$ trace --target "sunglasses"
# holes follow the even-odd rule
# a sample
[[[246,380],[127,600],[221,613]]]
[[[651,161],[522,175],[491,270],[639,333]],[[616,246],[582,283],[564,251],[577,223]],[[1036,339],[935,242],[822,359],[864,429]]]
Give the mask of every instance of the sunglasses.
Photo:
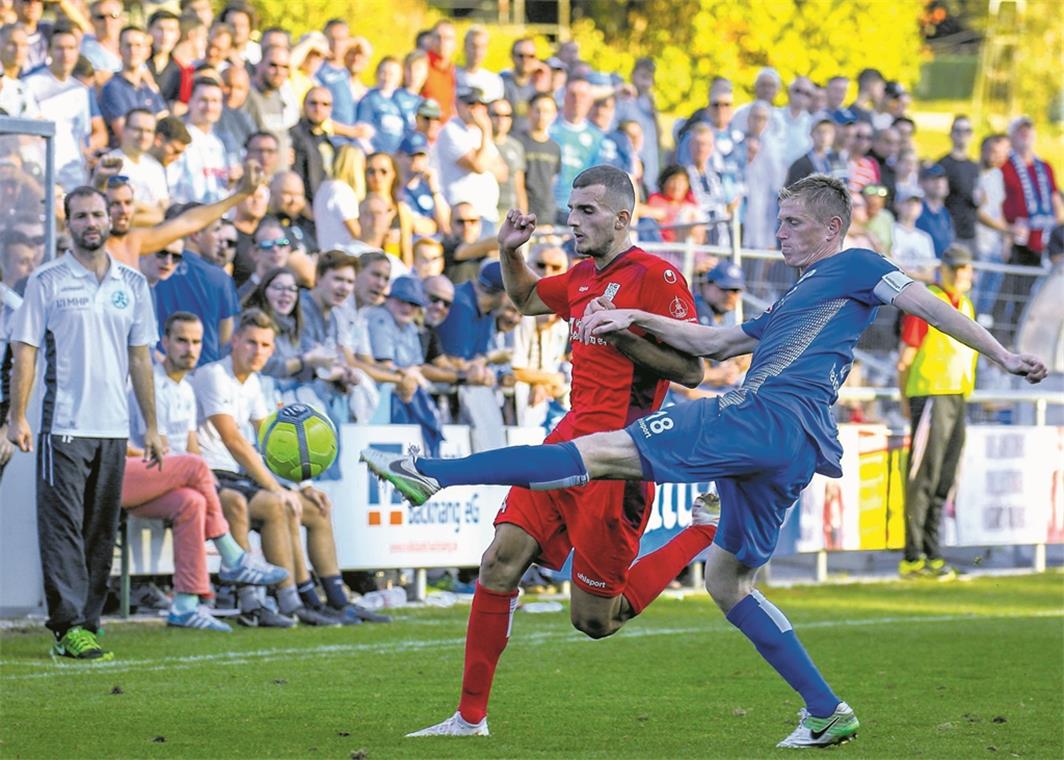
[[[557,271],[563,271],[565,267],[559,264],[550,264],[546,262],[541,261],[537,261],[534,265],[537,269],[554,272]]]
[[[733,102],[727,101],[715,101],[710,103],[711,108],[729,108],[733,107]]]
[[[538,56],[534,53],[529,53],[515,52],[514,55],[515,58],[526,59],[534,59]]]
[[[108,14],[93,14],[92,16],[93,20],[99,21],[103,21],[108,19],[115,20],[122,18],[121,13],[115,12]]]
[[[450,308],[453,302],[452,301],[440,296],[429,294],[428,297],[431,304],[443,306],[446,308]]]
[[[106,185],[107,188],[113,188],[130,184],[130,177],[126,175],[115,175],[108,178]]]
[[[309,100],[305,102],[310,106],[321,107],[332,107],[332,101]]]
[[[273,240],[264,240],[257,243],[257,247],[261,250],[270,250],[276,247],[286,247],[290,245],[291,241],[285,237]]]
[[[512,118],[513,114],[510,112],[489,112],[490,117],[495,118]]]
[[[462,225],[465,225],[477,223],[481,220],[478,218],[465,218],[463,219],[454,219],[455,223]]]
[[[227,248],[237,248],[237,240],[233,239],[219,239],[219,244]]]
[[[388,174],[392,171],[388,168],[378,168],[370,167],[365,170],[367,175],[384,174]]]
[[[172,259],[176,263],[180,263],[183,259],[183,253],[178,253],[170,251],[159,251],[154,254],[159,261],[165,260],[168,258]]]
[[[888,191],[886,187],[875,185],[868,185],[861,191],[864,195],[868,196],[887,197]]]
[[[809,90],[801,89],[797,88],[791,91],[795,94],[800,95],[808,97],[813,97],[815,93]]]

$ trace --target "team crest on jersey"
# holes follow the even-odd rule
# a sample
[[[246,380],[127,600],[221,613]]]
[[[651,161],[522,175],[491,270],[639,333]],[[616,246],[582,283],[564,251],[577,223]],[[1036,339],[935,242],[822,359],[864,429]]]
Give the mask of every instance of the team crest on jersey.
[[[670,313],[676,320],[685,319],[688,315],[689,311],[687,305],[676,295],[670,305]]]
[[[114,307],[118,309],[125,309],[129,304],[129,298],[126,292],[122,290],[119,290],[114,293],[111,300]]]
[[[675,271],[671,269],[665,269],[663,276],[665,281],[669,284],[675,284],[677,281],[677,279]]]
[[[603,296],[607,299],[612,300],[619,290],[620,288],[620,284],[615,282],[609,282],[604,292]]]

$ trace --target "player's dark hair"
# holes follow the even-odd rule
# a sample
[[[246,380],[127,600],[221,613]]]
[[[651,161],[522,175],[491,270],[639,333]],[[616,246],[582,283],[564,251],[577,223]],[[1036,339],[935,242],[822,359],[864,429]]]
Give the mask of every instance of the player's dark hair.
[[[554,104],[557,110],[557,102],[552,93],[544,92],[537,92],[529,98],[528,103],[529,107],[533,106],[536,103],[541,100],[547,100]]]
[[[247,329],[255,328],[262,329],[269,329],[276,335],[279,331],[277,325],[271,317],[261,309],[251,308],[241,312],[235,333],[240,333]]]
[[[251,132],[245,140],[243,147],[246,151],[254,140],[265,137],[272,140],[279,145],[279,141],[276,135],[271,132],[263,130]]]
[[[180,17],[171,11],[163,9],[161,9],[154,12],[149,16],[147,25],[149,29],[158,22],[166,20],[180,21]]]
[[[137,114],[145,115],[157,121],[155,114],[149,110],[143,107],[137,106],[127,111],[124,115],[127,124],[131,117]]]
[[[188,311],[176,311],[169,315],[165,321],[163,334],[168,337],[170,335],[172,326],[178,322],[193,322],[202,324],[200,317],[193,313]]]
[[[910,117],[904,116],[899,116],[892,121],[891,126],[895,126],[901,123],[906,123],[910,125],[914,133],[916,132],[916,125],[914,121]]]
[[[838,217],[841,222],[840,237],[844,237],[850,226],[852,211],[852,202],[846,184],[836,178],[823,174],[812,174],[780,190],[778,197],[780,203],[789,200],[797,200],[820,221],[825,222],[832,217]]]
[[[885,81],[884,77],[878,69],[872,68],[865,68],[858,73],[857,81],[859,88],[863,88],[867,85],[878,80],[879,81]]]
[[[358,264],[357,271],[360,272],[376,263],[382,261],[386,261],[390,263],[390,259],[388,255],[381,251],[368,251],[358,255]]]
[[[635,193],[630,176],[625,172],[609,165],[598,165],[582,171],[574,180],[572,185],[573,189],[595,186],[603,186],[606,191],[606,200],[610,207],[616,211],[626,210],[631,216],[635,206]]]
[[[202,87],[216,87],[222,90],[222,85],[216,78],[204,76],[194,78],[190,92],[190,97],[194,97],[197,90]]]
[[[70,212],[71,201],[76,198],[90,197],[95,196],[100,198],[104,204],[106,210],[108,203],[106,196],[100,191],[90,186],[82,185],[75,188],[63,198],[64,217],[69,221],[71,210]]]

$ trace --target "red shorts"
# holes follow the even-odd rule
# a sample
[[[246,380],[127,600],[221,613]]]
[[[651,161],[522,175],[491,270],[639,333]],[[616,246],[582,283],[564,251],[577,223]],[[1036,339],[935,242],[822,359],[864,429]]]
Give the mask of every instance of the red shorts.
[[[640,540],[648,520],[654,493],[654,483],[603,480],[592,482],[584,486],[560,490],[532,491],[517,487],[511,488],[493,524],[511,523],[519,527],[536,540],[540,548],[538,563],[556,570],[561,568],[569,553],[573,549],[572,582],[588,593],[608,598],[620,595],[625,587],[629,568],[638,555]]]

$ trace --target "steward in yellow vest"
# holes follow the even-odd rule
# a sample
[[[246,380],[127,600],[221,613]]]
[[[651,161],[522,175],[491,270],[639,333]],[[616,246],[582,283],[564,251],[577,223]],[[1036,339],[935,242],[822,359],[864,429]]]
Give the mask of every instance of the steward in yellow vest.
[[[911,442],[905,506],[906,514],[906,547],[899,569],[903,577],[933,576],[947,578],[955,576],[956,571],[946,565],[941,555],[939,536],[942,509],[952,490],[965,439],[965,401],[974,387],[977,352],[931,326],[920,318],[906,314],[902,321],[898,368],[903,410],[911,419]],[[975,318],[974,308],[968,296],[973,282],[972,254],[966,248],[954,244],[943,253],[938,284],[927,286],[931,292],[969,318]]]

